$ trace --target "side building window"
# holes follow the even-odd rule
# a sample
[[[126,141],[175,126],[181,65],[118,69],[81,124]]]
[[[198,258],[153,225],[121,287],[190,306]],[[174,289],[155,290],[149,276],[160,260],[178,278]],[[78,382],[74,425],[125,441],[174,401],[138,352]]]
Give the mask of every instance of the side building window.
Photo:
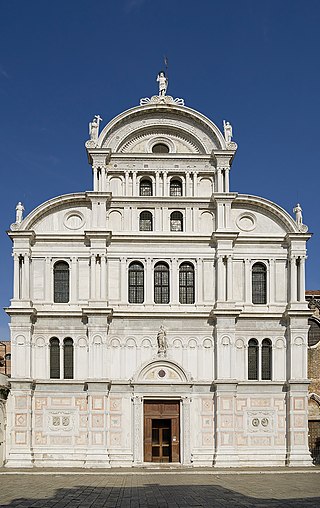
[[[60,342],[58,338],[54,337],[50,339],[50,378],[53,379],[60,379]]]
[[[267,304],[267,271],[266,266],[262,263],[255,263],[252,268],[252,304]]]
[[[128,299],[129,303],[144,303],[144,268],[142,264],[138,262],[134,262],[129,265],[128,278]]]
[[[194,270],[194,266],[190,263],[185,262],[180,265],[179,270],[179,302],[183,304],[195,304],[195,283]]]
[[[171,213],[170,218],[170,231],[183,231],[183,216],[181,212],[179,211],[175,211]]]
[[[169,283],[169,268],[167,264],[162,262],[160,262],[155,265],[154,272],[154,302],[157,304],[168,304],[170,300]]]
[[[262,380],[271,380],[272,378],[272,343],[270,339],[265,339],[262,341],[261,356],[261,374]]]
[[[139,230],[142,231],[152,231],[153,229],[153,220],[152,213],[149,211],[144,211],[140,213],[139,220]]]
[[[172,179],[170,182],[170,196],[182,196],[182,183],[180,180],[176,179]]]
[[[140,184],[139,188],[140,192],[140,196],[152,196],[152,183],[149,179],[145,179],[145,178],[140,180]]]
[[[69,302],[69,264],[63,261],[59,261],[54,264],[53,272],[54,282],[54,303],[65,303]]]

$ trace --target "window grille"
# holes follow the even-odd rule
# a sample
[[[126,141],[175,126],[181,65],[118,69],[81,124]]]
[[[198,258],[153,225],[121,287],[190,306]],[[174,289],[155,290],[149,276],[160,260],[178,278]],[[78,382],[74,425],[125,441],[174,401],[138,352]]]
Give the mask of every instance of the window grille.
[[[258,380],[258,364],[259,350],[258,341],[255,339],[250,339],[248,345],[248,379],[251,380]]]
[[[252,304],[266,304],[267,300],[267,296],[266,292],[267,288],[266,281],[267,275],[266,266],[262,263],[255,263],[252,268]]]
[[[140,182],[140,196],[152,196],[152,183],[150,180],[146,179],[142,179]]]
[[[70,338],[65,338],[64,341],[64,379],[73,379],[74,375],[73,370],[74,370],[73,366],[74,362],[73,359],[74,353],[73,340]]]
[[[170,299],[169,290],[169,266],[165,263],[158,263],[154,269],[154,300],[156,304],[165,304],[169,303],[169,297]]]
[[[179,268],[179,302],[183,304],[193,304],[195,300],[195,295],[194,272],[194,266],[190,263],[182,263]]]
[[[128,286],[129,292],[128,297],[129,303],[144,303],[144,269],[142,263],[131,263],[129,267],[128,278],[129,278],[128,282]]]
[[[50,341],[50,378],[53,379],[60,379],[60,342],[58,338],[51,338]]]
[[[169,148],[166,144],[162,143],[156,143],[152,148],[152,152],[155,153],[169,153]]]
[[[262,341],[261,360],[261,364],[262,380],[271,380],[272,378],[272,344],[270,339],[265,339]]]
[[[139,230],[142,231],[152,231],[153,229],[153,220],[152,213],[148,211],[145,211],[140,213],[139,224]]]
[[[69,267],[68,263],[61,261],[54,264],[54,303],[65,303],[69,302]]]
[[[183,216],[181,212],[177,211],[173,212],[172,212],[170,216],[170,230],[173,231],[183,231]]]
[[[175,179],[170,181],[170,196],[182,196],[182,184],[180,180]]]

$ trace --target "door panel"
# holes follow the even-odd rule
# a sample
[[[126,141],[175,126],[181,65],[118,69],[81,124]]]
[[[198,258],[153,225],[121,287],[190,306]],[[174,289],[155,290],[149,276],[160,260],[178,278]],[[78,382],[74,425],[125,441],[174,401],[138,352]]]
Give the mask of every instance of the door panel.
[[[180,462],[180,405],[179,401],[154,401],[145,401],[144,406],[144,462]]]

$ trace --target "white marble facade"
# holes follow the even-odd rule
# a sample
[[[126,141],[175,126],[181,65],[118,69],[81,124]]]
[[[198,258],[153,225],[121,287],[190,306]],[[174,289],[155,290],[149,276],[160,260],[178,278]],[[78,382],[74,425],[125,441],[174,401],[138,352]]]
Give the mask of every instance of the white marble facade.
[[[307,441],[307,339],[309,311],[304,296],[304,266],[308,233],[284,209],[266,199],[229,191],[229,173],[237,147],[210,119],[167,96],[157,96],[115,117],[98,133],[95,124],[86,148],[93,175],[93,191],[59,196],[42,204],[12,225],[9,235],[13,241],[14,283],[13,297],[7,311],[11,318],[12,362],[11,392],[7,404],[6,466],[71,466],[98,467],[141,465],[146,462],[144,418],[145,402],[175,401],[179,404],[178,462],[185,465],[228,466],[311,465]],[[67,302],[55,303],[54,269],[58,262],[66,263],[69,283]],[[253,303],[253,270],[257,262],[264,272],[265,301]],[[155,303],[157,264],[166,265],[166,303]],[[138,264],[143,273],[139,296],[129,294],[129,267]],[[50,369],[51,338],[58,339],[59,371],[54,378]],[[68,377],[65,371],[65,338],[72,339],[73,371]],[[257,371],[249,380],[249,342],[256,339]],[[181,279],[182,266],[188,266],[193,272],[186,304]],[[265,375],[262,368],[265,339],[269,340],[270,372]],[[161,325],[165,328],[166,344],[160,351],[156,338]]]

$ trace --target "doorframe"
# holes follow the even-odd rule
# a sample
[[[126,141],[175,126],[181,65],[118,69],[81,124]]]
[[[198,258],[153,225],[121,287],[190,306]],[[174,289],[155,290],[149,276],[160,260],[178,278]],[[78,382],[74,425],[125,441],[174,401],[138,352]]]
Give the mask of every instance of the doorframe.
[[[181,404],[182,398],[180,397],[162,397],[158,396],[158,397],[147,396],[143,398],[143,411],[142,409],[143,415],[142,438],[142,444],[143,450],[142,448],[143,464],[157,464],[154,462],[149,462],[145,461],[145,438],[144,434],[145,430],[145,414],[144,410],[145,402],[152,401],[160,403],[163,402],[177,402],[179,405],[179,461],[173,462],[168,463],[172,465],[178,464],[176,465],[182,465],[182,434],[183,436],[182,429],[182,420],[181,416],[182,402]],[[174,418],[167,417],[163,419],[172,419]],[[155,417],[151,419],[160,419],[155,416]]]

